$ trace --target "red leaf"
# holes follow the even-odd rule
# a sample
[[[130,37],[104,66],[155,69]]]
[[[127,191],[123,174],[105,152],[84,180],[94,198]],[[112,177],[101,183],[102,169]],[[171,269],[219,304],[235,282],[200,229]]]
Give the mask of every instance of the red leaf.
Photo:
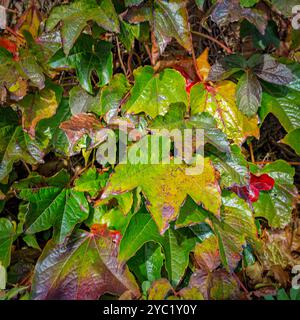
[[[0,38],[0,47],[2,47],[9,51],[9,52],[13,54],[13,56],[14,60],[18,60],[18,50],[17,45],[13,42],[9,40],[4,38]]]
[[[258,201],[260,191],[268,191],[273,189],[274,185],[275,182],[273,178],[266,174],[262,174],[261,176],[256,176],[251,173],[250,174],[250,181],[248,186],[240,186],[234,185],[236,186],[231,187],[231,190],[237,194],[241,198],[251,202],[255,202]]]

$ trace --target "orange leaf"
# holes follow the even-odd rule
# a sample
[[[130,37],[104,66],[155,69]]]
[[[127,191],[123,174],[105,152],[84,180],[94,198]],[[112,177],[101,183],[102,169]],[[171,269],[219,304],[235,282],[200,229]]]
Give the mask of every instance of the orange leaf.
[[[211,67],[208,61],[208,57],[209,51],[207,47],[196,60],[197,68],[197,72],[199,76],[202,80],[206,81],[207,78]]]

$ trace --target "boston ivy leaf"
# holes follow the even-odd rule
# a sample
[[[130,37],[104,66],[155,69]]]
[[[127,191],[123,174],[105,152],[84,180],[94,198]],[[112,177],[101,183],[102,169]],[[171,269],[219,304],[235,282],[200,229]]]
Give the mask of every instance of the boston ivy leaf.
[[[221,0],[223,1],[218,1],[212,12],[211,16],[212,20],[220,26],[226,25],[243,19],[247,19],[250,23],[254,24],[261,33],[264,34],[266,27],[267,23],[267,19],[263,11],[248,8],[244,8],[240,6],[240,0]]]
[[[22,160],[30,164],[42,163],[44,154],[41,150],[44,146],[41,141],[31,139],[18,123],[18,118],[16,113],[10,108],[0,108],[0,162],[0,181],[4,179],[11,171],[15,162]]]
[[[38,300],[51,299],[60,300],[96,300],[106,293],[120,295],[129,290],[136,299],[140,295],[138,287],[133,276],[129,271],[126,265],[119,262],[117,258],[118,250],[118,245],[109,237],[99,235],[78,230],[66,244],[57,245],[52,241],[48,242],[36,265],[35,270],[32,287],[32,298]]]
[[[115,171],[111,176],[106,188],[101,196],[104,199],[110,196],[127,192],[135,188],[140,187],[147,200],[146,205],[158,227],[162,234],[169,227],[169,223],[177,218],[179,210],[187,195],[190,195],[194,201],[218,216],[220,203],[220,191],[218,186],[217,177],[209,159],[205,157],[203,172],[197,175],[186,175],[185,169],[188,167],[183,164],[174,164],[173,162],[169,164],[132,164],[130,163],[117,165]]]
[[[178,71],[170,69],[166,69],[159,74],[155,74],[154,69],[148,66],[138,68],[134,71],[135,83],[131,91],[131,95],[130,97],[123,107],[127,113],[136,113],[144,112],[154,118],[158,115],[165,115],[171,103],[177,103],[182,102],[187,104],[187,94],[185,90],[185,81]]]
[[[259,107],[261,103],[262,95],[262,88],[257,78],[253,73],[249,71],[244,74],[239,80],[236,93],[237,103],[239,110],[244,114],[249,117],[251,117],[256,114]]]
[[[222,221],[221,224],[215,220],[213,224],[213,231],[217,234],[220,252],[220,255],[223,266],[227,268],[229,271],[233,271],[242,257],[243,246],[245,245],[247,240],[254,245],[258,245],[257,240],[257,231],[253,216],[248,204],[233,193],[225,192],[222,197],[222,202],[223,204],[221,216]]]
[[[96,72],[99,79],[99,85],[102,86],[108,83],[112,75],[113,68],[112,63],[112,59],[111,44],[106,41],[95,40],[90,36],[86,34],[82,34],[78,39],[73,47],[70,51],[69,55],[65,55],[62,49],[58,50],[52,57],[49,62],[49,66],[53,68],[73,68],[76,70],[77,76],[82,87],[91,94],[93,93],[93,88],[91,82],[91,77],[92,71]]]
[[[144,0],[125,0],[125,6],[127,7],[136,6],[142,3]]]
[[[65,54],[68,55],[75,42],[83,30],[87,25],[88,21],[95,21],[98,25],[111,32],[119,32],[119,27],[118,18],[111,0],[102,0],[99,5],[96,0],[91,0],[87,1],[83,0],[76,0],[69,4],[57,6],[51,12],[46,24],[46,30],[50,31],[62,20],[62,26],[61,31]]]
[[[260,1],[258,0],[240,0],[240,2],[241,6],[246,7],[252,7]]]
[[[275,60],[274,58],[269,55],[266,54],[262,56],[262,62],[255,67],[253,71],[254,71],[257,76],[266,81],[272,83],[280,85],[285,85],[291,83],[294,79],[294,77],[292,73],[289,68]]]
[[[281,141],[281,142],[286,144],[293,148],[298,155],[300,156],[300,148],[299,144],[300,136],[300,128],[293,130],[288,133]]]
[[[135,274],[141,283],[145,281],[149,281],[152,282],[161,278],[161,271],[164,261],[164,256],[161,250],[161,246],[160,246],[154,242],[146,242],[144,246],[140,249],[137,252],[127,263],[129,267]]]
[[[176,286],[180,281],[188,265],[190,251],[195,247],[195,240],[187,229],[183,230],[174,230],[170,228],[165,232],[164,237],[160,235],[156,225],[149,213],[139,212],[132,217],[132,218],[121,241],[119,258],[126,261],[130,258],[146,243],[152,241],[159,243],[162,247],[166,258],[166,267],[171,283]]]
[[[248,169],[248,165],[246,160],[242,154],[241,149],[236,145],[232,145],[230,154],[225,154],[215,151],[210,150],[209,156],[212,161],[215,168],[217,169],[221,176],[221,187],[229,187],[234,184],[241,185],[245,185],[247,179],[249,175]]]
[[[203,112],[207,112],[213,116],[217,123],[217,127],[225,133],[229,139],[231,139],[237,144],[242,144],[248,136],[259,137],[258,121],[257,117],[248,118],[239,111],[235,101],[236,85],[230,81],[225,81],[220,83],[209,92],[202,84],[198,84],[192,87],[190,97],[191,110],[193,115]]]
[[[0,218],[0,266],[8,267],[10,265],[11,249],[12,244],[14,239],[15,233],[13,225],[8,219],[4,218]]]
[[[53,238],[55,242],[62,243],[67,236],[70,235],[76,224],[77,224],[85,220],[88,216],[89,210],[89,206],[84,193],[75,190],[67,186],[68,180],[68,176],[64,171],[60,171],[56,176],[48,178],[44,178],[40,176],[36,177],[34,182],[29,177],[20,183],[22,184],[16,184],[15,187],[19,192],[19,198],[29,202],[28,211],[26,215],[25,229],[27,234],[33,234],[54,227],[54,233]]]
[[[254,212],[257,217],[263,217],[267,219],[270,226],[276,228],[283,228],[290,222],[292,210],[296,200],[297,195],[297,191],[293,184],[293,179],[295,172],[295,170],[283,160],[279,160],[271,164],[267,164],[263,169],[259,169],[253,166],[250,167],[253,173],[267,174],[275,180],[274,188],[270,191],[260,192],[260,196],[257,202],[253,203]]]
[[[153,19],[154,33],[159,46],[160,54],[163,52],[170,38],[174,38],[187,50],[191,53],[192,47],[192,43],[190,34],[189,29],[188,20],[188,16],[186,8],[186,4],[184,1],[174,0],[169,1],[161,0],[157,0],[155,3],[155,7],[153,15]]]
[[[166,129],[170,131],[174,129],[184,130],[185,129],[203,129],[204,133],[205,143],[209,143],[213,145],[221,151],[225,152],[229,152],[229,143],[225,134],[221,130],[217,129],[217,125],[215,120],[211,115],[207,113],[203,113],[195,115],[189,118],[185,118],[186,106],[181,104],[175,104],[170,106],[169,112],[164,116],[159,116],[154,120],[150,126],[151,129]]]
[[[59,103],[57,100],[55,92],[52,90],[45,87],[42,91],[32,94],[28,95],[22,100],[18,104],[18,105],[22,111],[22,125],[25,131],[29,133],[33,138],[35,135],[35,129],[38,122],[43,119],[52,117],[56,112]]]

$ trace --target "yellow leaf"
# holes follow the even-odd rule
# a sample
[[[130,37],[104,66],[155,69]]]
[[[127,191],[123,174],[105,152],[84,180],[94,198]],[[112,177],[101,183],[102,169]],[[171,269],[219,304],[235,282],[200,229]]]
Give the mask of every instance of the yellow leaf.
[[[206,48],[197,59],[196,61],[198,74],[202,80],[206,81],[207,78],[210,71],[211,67],[208,61],[209,48]]]

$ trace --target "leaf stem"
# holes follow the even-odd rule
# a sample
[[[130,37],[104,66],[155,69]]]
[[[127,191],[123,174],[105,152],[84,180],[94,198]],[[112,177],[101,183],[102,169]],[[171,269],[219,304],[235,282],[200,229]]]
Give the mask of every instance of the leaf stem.
[[[214,42],[224,49],[228,54],[232,54],[233,53],[232,50],[220,41],[216,39],[211,36],[208,35],[201,32],[195,31],[190,31],[194,34],[207,39],[213,42]]]

